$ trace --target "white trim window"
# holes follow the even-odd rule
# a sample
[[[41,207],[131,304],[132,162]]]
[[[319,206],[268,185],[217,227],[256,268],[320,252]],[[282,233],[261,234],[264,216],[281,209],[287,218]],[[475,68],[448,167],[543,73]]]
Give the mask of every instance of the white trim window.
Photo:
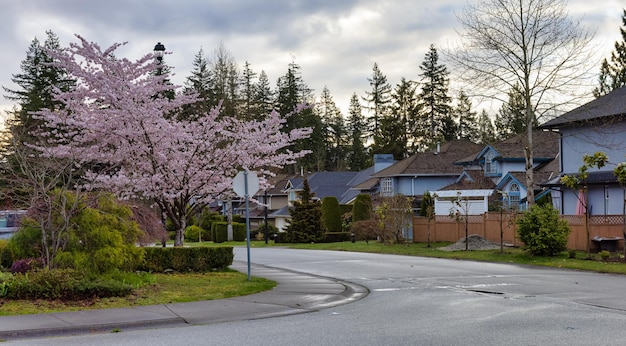
[[[509,194],[509,208],[513,210],[517,210],[519,209],[520,199],[520,188],[518,184],[516,183],[512,183],[510,184],[508,196]]]
[[[386,196],[392,196],[393,194],[393,179],[391,178],[382,178],[381,181],[381,195]]]
[[[494,162],[495,154],[493,151],[489,151],[485,156],[485,173],[489,174],[493,174],[498,173],[498,169],[496,162]]]

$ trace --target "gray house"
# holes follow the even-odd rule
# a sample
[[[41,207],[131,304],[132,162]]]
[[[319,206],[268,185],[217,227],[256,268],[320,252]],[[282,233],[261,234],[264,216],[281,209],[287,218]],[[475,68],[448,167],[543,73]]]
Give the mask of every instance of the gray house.
[[[624,203],[625,191],[617,182],[612,171],[617,164],[626,160],[626,87],[613,91],[584,105],[574,109],[542,125],[541,128],[557,132],[560,136],[560,175],[541,184],[552,189],[553,203],[563,214],[573,215],[580,212],[578,193],[561,185],[560,178],[564,175],[575,175],[583,162],[583,155],[587,154],[592,155],[596,152],[604,152],[609,158],[609,163],[601,169],[591,169],[587,182],[589,186],[588,193],[588,210],[591,215],[621,215]]]

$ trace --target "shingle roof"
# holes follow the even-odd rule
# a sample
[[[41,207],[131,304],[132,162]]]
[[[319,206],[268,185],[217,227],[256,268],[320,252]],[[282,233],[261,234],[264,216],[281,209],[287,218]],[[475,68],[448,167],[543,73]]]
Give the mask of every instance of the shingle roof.
[[[409,175],[458,174],[462,172],[462,168],[453,164],[456,161],[480,150],[482,146],[466,140],[456,140],[441,145],[441,147],[438,153],[433,151],[413,154],[414,155],[376,173],[371,177],[385,177],[405,175]]]
[[[583,122],[597,120],[610,117],[622,117],[626,116],[626,87],[622,87],[614,90],[608,94],[587,103],[541,125],[542,128],[558,128],[564,125],[579,122]]]
[[[459,190],[494,189],[496,185],[490,178],[484,176],[484,170],[465,170],[460,178],[453,184],[446,186],[440,190]]]
[[[556,157],[559,151],[559,134],[554,132],[547,131],[533,130],[533,155],[535,159],[551,159]],[[493,144],[492,147],[499,153],[502,158],[515,159],[521,159],[525,158],[525,154],[524,149],[527,142],[526,134],[520,134],[501,142]]]

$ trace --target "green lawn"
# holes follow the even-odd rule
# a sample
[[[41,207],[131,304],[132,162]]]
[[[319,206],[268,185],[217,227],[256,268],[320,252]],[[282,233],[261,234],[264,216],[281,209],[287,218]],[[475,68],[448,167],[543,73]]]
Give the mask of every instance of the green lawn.
[[[555,257],[532,256],[519,248],[505,248],[503,253],[498,250],[458,251],[450,252],[437,249],[452,244],[450,243],[432,243],[430,248],[424,243],[414,243],[387,245],[371,241],[367,243],[360,241],[353,243],[349,242],[333,243],[299,244],[275,244],[271,242],[267,245],[261,241],[252,241],[250,247],[266,247],[279,246],[297,249],[306,249],[379,253],[414,256],[445,258],[461,260],[467,260],[542,266],[591,271],[607,273],[626,274],[626,264],[619,254],[611,254],[611,260],[606,262],[601,261],[598,254],[592,254],[592,259],[587,259],[587,252],[577,252],[575,258],[570,258],[566,251]],[[246,242],[227,242],[217,245],[240,246],[246,246]],[[216,246],[212,243],[187,243],[191,246]]]
[[[91,309],[116,308],[195,301],[220,299],[251,294],[268,290],[275,287],[276,283],[270,280],[254,277],[248,282],[247,275],[233,270],[224,271],[194,274],[154,274],[154,283],[137,288],[133,294],[127,297],[119,298],[112,298],[78,301],[73,302],[40,300],[33,301],[27,300],[12,300],[0,298],[0,316],[9,315],[44,313],[71,311],[79,311]]]

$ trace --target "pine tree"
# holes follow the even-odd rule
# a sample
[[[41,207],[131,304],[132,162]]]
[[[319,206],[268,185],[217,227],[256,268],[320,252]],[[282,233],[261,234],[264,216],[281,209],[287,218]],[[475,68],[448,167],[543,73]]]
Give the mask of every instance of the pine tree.
[[[604,95],[615,89],[626,86],[626,9],[624,9],[622,16],[622,26],[620,30],[622,41],[615,42],[614,46],[615,50],[611,53],[610,62],[605,58],[602,63],[599,78],[599,86],[592,92],[596,98]]]
[[[266,73],[262,70],[259,75],[257,82],[254,87],[254,95],[255,115],[255,119],[260,120],[265,118],[274,108],[273,104],[274,98],[274,94],[271,89],[269,79]]]
[[[319,116],[323,125],[322,130],[324,138],[324,146],[326,150],[325,166],[325,170],[334,171],[341,171],[345,169],[346,164],[345,156],[347,144],[346,129],[343,117],[339,109],[336,105],[330,93],[329,89],[325,86],[320,97],[320,101],[316,105],[316,112]]]
[[[289,220],[286,229],[288,242],[303,243],[318,242],[323,239],[324,231],[322,220],[321,204],[317,201],[313,199],[314,195],[311,191],[308,183],[308,179],[305,178],[303,182],[303,189],[298,194],[301,200],[294,202],[294,208],[290,209],[291,220]]]
[[[388,112],[391,101],[391,94],[392,90],[390,85],[387,81],[386,77],[380,70],[376,62],[374,63],[372,77],[367,79],[372,89],[368,92],[366,92],[367,97],[362,99],[367,102],[368,106],[367,109],[370,110],[371,115],[369,123],[370,129],[370,133],[373,139],[372,147],[376,148],[380,146],[379,142],[382,140],[380,130],[380,121]]]
[[[450,108],[451,97],[448,96],[449,73],[445,65],[439,63],[439,56],[436,47],[431,44],[429,50],[420,66],[421,72],[421,91],[420,96],[429,128],[426,137],[426,146],[432,146],[438,139],[447,139],[454,138],[455,133],[454,122],[450,114],[451,106]]]
[[[293,173],[297,173],[301,168],[307,171],[323,169],[325,153],[322,130],[322,122],[318,115],[309,107],[307,107],[287,118],[285,126],[285,131],[289,131],[296,128],[312,128],[310,139],[298,141],[291,149],[295,151],[310,150],[312,153],[303,158],[299,159],[293,167]],[[301,76],[300,70],[300,66],[292,61],[288,66],[287,73],[278,79],[277,90],[276,109],[282,114],[287,114],[294,111],[303,105],[309,105],[313,103],[312,91],[304,82]]]
[[[21,62],[21,72],[13,75],[11,79],[20,89],[15,90],[3,87],[7,100],[16,101],[20,108],[11,113],[7,123],[12,136],[19,137],[18,143],[31,143],[37,139],[32,133],[39,130],[45,130],[41,121],[32,117],[34,112],[45,109],[63,108],[62,102],[53,99],[53,88],[59,88],[63,91],[68,91],[72,88],[73,84],[66,71],[58,67],[47,65],[55,61],[47,51],[57,51],[61,49],[58,37],[54,32],[48,29],[43,46],[37,38],[33,39],[27,53],[26,59]]]
[[[193,61],[191,75],[186,78],[183,91],[186,93],[196,93],[200,99],[199,101],[184,108],[181,112],[178,118],[189,120],[201,114],[207,113],[213,105],[211,101],[211,83],[210,74],[208,68],[208,64],[202,48],[196,53]]]
[[[369,167],[369,156],[364,142],[367,134],[367,123],[362,113],[362,108],[359,102],[359,99],[356,93],[353,93],[350,101],[349,110],[349,114],[347,122],[347,131],[350,138],[349,148],[350,148],[347,158],[348,164],[348,168],[353,171],[359,171]]]
[[[496,138],[495,129],[492,121],[485,109],[483,109],[479,116],[478,122],[479,132],[479,136],[478,143],[488,145],[486,144],[491,144],[495,142]]]
[[[402,77],[401,81],[394,89],[392,96],[393,102],[390,111],[381,121],[381,140],[378,148],[374,148],[374,153],[386,153],[393,154],[395,159],[401,160],[407,157],[411,154],[414,141],[414,137],[417,114],[417,101],[414,83]]]
[[[254,78],[256,77],[256,73],[253,72],[248,61],[246,61],[244,65],[244,69],[242,73],[241,83],[241,87],[239,99],[241,104],[240,105],[238,113],[241,114],[243,119],[248,120],[254,120],[252,119],[260,120],[259,113],[257,109],[259,108],[257,104],[255,104],[255,87]]]
[[[461,139],[466,139],[474,142],[478,142],[480,136],[479,125],[477,121],[477,116],[476,112],[472,111],[472,104],[469,98],[462,89],[457,98],[457,104],[453,111],[458,121],[458,137]]]
[[[522,93],[519,86],[517,85],[508,92],[508,102],[503,104],[496,115],[495,124],[498,139],[503,140],[509,138],[510,136],[523,133],[526,129],[526,104]],[[533,124],[537,125],[536,119]]]

